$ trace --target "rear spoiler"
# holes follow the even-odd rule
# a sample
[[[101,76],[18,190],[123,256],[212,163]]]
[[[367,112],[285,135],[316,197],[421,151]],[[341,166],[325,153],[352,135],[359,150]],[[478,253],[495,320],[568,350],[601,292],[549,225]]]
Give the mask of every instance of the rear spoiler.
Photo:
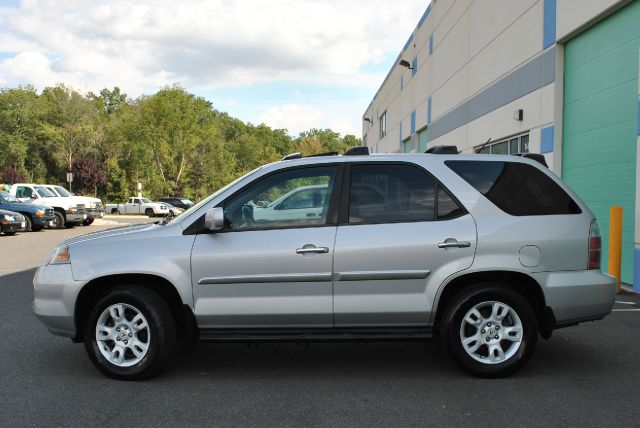
[[[459,154],[457,146],[451,145],[441,145],[432,147],[426,150],[425,153],[432,154],[448,154],[446,155],[455,154]],[[514,156],[518,156],[526,158],[531,159],[543,165],[548,168],[544,155],[536,153],[521,153],[517,154],[514,154]]]

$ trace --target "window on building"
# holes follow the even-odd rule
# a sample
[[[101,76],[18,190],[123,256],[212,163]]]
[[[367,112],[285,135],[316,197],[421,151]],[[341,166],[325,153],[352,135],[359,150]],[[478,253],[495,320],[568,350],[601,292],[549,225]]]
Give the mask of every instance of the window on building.
[[[529,134],[527,133],[491,143],[484,146],[479,146],[478,148],[482,147],[479,153],[486,154],[498,154],[511,155],[521,153],[529,153]]]
[[[402,143],[403,153],[409,153],[413,151],[413,143],[412,138],[408,138],[404,140],[403,141]]]
[[[380,116],[379,120],[380,126],[380,137],[381,139],[386,136],[387,132],[387,120],[386,116],[387,112],[386,111]]]

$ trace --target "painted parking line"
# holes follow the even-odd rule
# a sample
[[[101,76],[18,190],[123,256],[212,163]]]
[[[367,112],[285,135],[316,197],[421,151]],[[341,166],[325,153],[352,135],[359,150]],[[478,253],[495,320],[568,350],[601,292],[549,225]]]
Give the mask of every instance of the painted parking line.
[[[640,312],[640,308],[636,309],[614,309],[611,311],[616,312]]]
[[[619,301],[616,300],[615,303],[625,304],[630,305],[636,305],[636,303],[635,302]]]

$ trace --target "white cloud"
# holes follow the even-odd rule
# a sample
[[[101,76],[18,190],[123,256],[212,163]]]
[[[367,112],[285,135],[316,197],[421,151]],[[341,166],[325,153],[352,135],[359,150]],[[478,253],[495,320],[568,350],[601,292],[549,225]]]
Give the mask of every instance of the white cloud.
[[[371,76],[361,71],[364,66],[381,61],[388,52],[398,52],[426,5],[424,0],[405,0],[401,7],[391,7],[387,0],[270,0],[168,0],[142,1],[120,0],[103,1],[75,0],[23,0],[18,9],[1,8],[0,13],[0,50],[20,53],[20,57],[0,61],[0,79],[11,85],[30,83],[40,87],[60,82],[94,91],[106,86],[120,85],[133,96],[152,91],[167,83],[178,82],[195,91],[237,85],[252,85],[257,83],[284,80],[324,84],[335,82],[361,85],[381,82],[379,74]]]
[[[302,131],[308,130],[311,128],[320,128],[325,118],[325,114],[319,109],[315,107],[298,104],[286,104],[267,108],[258,118],[258,123],[263,123],[275,129],[287,129],[291,135],[297,135]]]

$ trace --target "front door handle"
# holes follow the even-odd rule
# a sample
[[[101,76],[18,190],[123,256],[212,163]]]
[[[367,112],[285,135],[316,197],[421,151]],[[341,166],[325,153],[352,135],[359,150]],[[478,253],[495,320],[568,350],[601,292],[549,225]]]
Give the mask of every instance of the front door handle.
[[[451,242],[444,242],[438,243],[438,248],[444,248],[442,249],[451,248],[467,248],[471,246],[470,242],[468,241],[453,241]]]
[[[316,247],[312,245],[305,245],[305,247],[296,249],[296,253],[299,254],[320,253],[328,253],[330,248],[326,247]]]

